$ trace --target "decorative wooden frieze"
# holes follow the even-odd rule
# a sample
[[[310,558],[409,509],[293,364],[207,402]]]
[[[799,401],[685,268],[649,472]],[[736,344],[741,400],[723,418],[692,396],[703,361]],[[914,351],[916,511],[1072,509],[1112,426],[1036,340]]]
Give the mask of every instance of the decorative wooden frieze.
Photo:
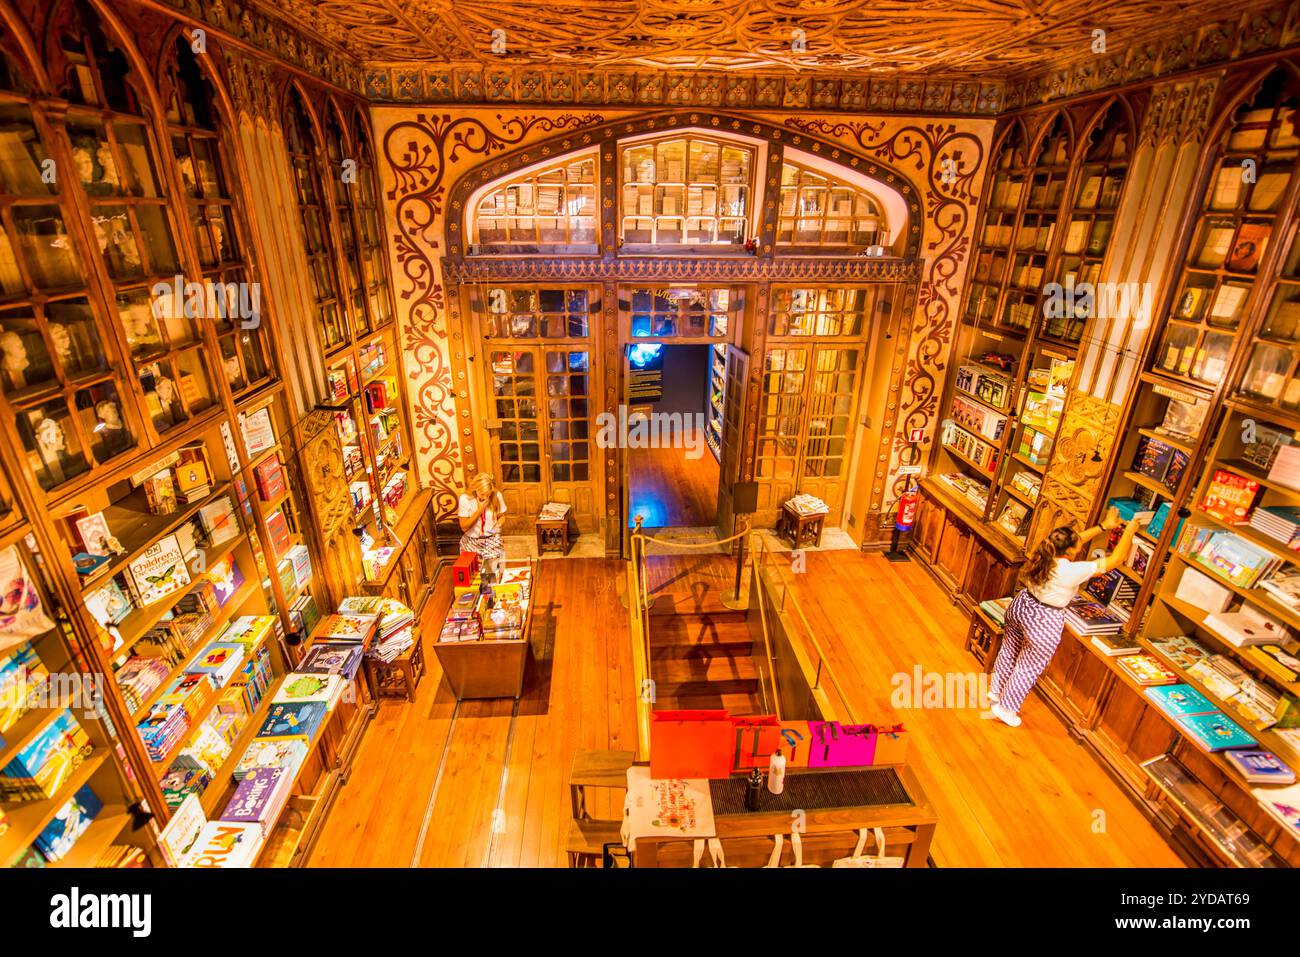
[[[715,256],[684,257],[624,256],[613,258],[529,257],[445,259],[444,266],[450,279],[461,282],[476,281],[559,281],[660,280],[672,282],[699,281],[782,281],[805,280],[812,282],[849,281],[913,281],[920,277],[920,260],[867,257],[790,257],[764,258],[748,256],[721,257]]]

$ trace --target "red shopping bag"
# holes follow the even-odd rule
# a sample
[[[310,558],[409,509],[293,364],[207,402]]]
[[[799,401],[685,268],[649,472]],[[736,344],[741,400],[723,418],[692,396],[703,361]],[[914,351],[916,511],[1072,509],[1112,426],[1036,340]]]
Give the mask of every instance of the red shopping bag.
[[[756,767],[767,769],[772,753],[783,744],[780,722],[775,715],[767,716],[731,717],[734,733],[733,771],[749,770]]]
[[[652,779],[677,778],[695,779],[729,777],[733,756],[733,725],[727,709],[712,710],[677,710],[652,712],[650,730],[650,774]]]

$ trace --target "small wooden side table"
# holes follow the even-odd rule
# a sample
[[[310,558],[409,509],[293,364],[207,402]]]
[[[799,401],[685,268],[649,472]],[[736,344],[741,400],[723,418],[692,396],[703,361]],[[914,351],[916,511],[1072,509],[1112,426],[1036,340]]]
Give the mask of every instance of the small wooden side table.
[[[376,697],[405,697],[408,702],[413,701],[419,682],[425,671],[425,663],[421,637],[417,629],[414,644],[390,663],[380,659],[367,657],[364,661]]]
[[[570,532],[571,526],[570,517],[566,515],[564,519],[545,519],[539,518],[535,520],[535,526],[538,554],[554,551],[567,554],[571,546],[572,540]]]
[[[787,539],[793,548],[799,548],[808,545],[819,547],[821,542],[825,513],[810,515],[801,514],[787,504],[782,504],[775,531],[778,537]]]

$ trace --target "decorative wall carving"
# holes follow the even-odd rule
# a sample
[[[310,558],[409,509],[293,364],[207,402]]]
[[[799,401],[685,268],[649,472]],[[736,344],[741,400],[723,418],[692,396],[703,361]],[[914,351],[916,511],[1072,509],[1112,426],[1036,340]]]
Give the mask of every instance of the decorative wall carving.
[[[1071,397],[1062,421],[1050,467],[1045,475],[1039,501],[1052,504],[1050,509],[1038,508],[1029,540],[1031,546],[1055,526],[1068,523],[1060,517],[1067,516],[1070,522],[1081,525],[1087,522],[1104,478],[1116,436],[1119,432],[1121,407],[1076,390]]]
[[[465,432],[471,422],[466,376],[466,349],[457,297],[447,297],[440,273],[440,244],[447,189],[457,165],[465,167],[507,147],[563,129],[579,129],[601,121],[599,114],[481,118],[420,112],[412,116],[405,113],[386,126],[381,120],[381,168],[395,268],[396,294],[404,330],[403,348],[413,415],[416,454],[422,482],[433,490],[435,509],[440,517],[454,514],[457,490],[463,485],[466,460],[473,454],[472,441]]]

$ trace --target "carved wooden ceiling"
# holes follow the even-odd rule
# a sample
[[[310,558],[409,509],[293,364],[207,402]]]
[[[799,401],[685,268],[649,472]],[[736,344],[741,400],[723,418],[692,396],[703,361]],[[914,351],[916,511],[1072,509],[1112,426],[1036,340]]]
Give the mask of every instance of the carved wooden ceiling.
[[[1015,77],[1070,67],[1097,55],[1095,30],[1105,30],[1106,54],[1195,30],[1211,21],[1277,5],[1275,0],[1047,0],[623,0],[589,3],[572,0],[254,0],[267,14],[305,30],[365,63],[476,64],[480,66],[627,66],[691,70],[794,71],[818,74],[907,74],[931,76]]]

